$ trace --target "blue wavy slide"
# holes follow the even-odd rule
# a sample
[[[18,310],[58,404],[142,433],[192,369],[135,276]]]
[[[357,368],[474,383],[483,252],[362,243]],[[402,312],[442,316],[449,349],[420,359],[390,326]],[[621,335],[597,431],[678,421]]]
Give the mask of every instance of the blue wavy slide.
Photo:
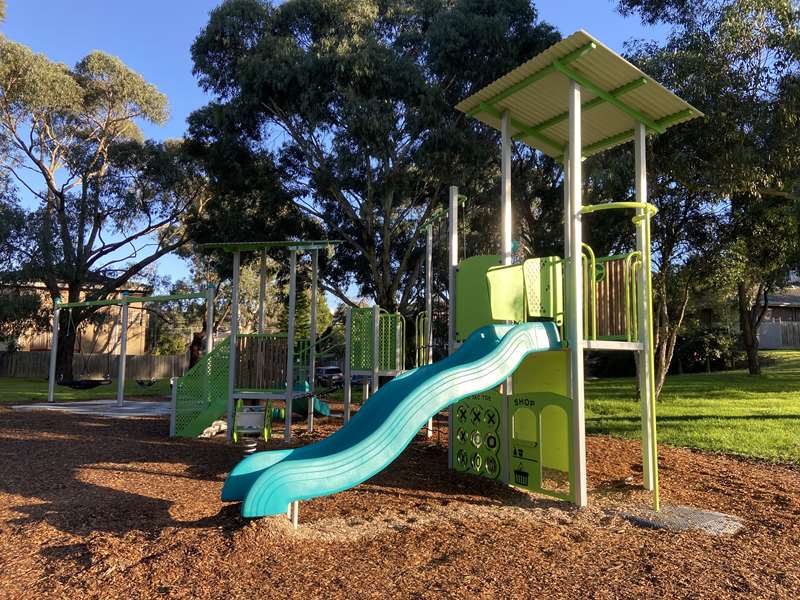
[[[232,470],[222,489],[222,501],[243,501],[242,516],[249,517],[285,514],[289,503],[336,493],[355,486],[387,467],[406,447],[431,416],[463,398],[495,388],[514,372],[529,353],[562,348],[558,330],[553,322],[532,322],[516,325],[489,325],[475,331],[454,354],[436,363],[405,372],[388,383],[369,399],[347,424],[325,439],[300,448],[259,452],[244,459]]]

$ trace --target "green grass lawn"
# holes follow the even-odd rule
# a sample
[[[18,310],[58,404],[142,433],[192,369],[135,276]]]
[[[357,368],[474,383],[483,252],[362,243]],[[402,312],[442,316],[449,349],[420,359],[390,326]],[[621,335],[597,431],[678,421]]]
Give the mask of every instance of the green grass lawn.
[[[771,363],[760,377],[751,377],[742,371],[672,376],[668,378],[657,408],[659,441],[666,444],[785,462],[800,463],[800,352],[764,352],[764,357]],[[590,381],[587,385],[587,432],[591,434],[606,434],[637,439],[640,434],[639,408],[633,378]],[[0,378],[0,403],[7,404],[47,400],[47,382],[42,379]],[[56,385],[56,401],[72,401],[115,398],[116,382],[110,385],[82,391]],[[165,378],[149,388],[138,386],[134,380],[126,383],[126,397],[169,396],[169,382]],[[361,402],[361,386],[353,386],[353,404]],[[328,399],[341,401],[341,391],[329,395]]]
[[[763,376],[752,377],[741,371],[673,376],[668,378],[657,406],[658,439],[660,443],[784,462],[800,463],[800,352],[763,352],[771,364],[763,369]],[[633,379],[607,379],[589,382],[587,386],[587,433],[604,434],[635,438],[640,436],[639,410]]]
[[[0,378],[0,404],[18,404],[39,401],[47,401],[47,383],[46,379]],[[105,385],[89,390],[74,390],[65,386],[55,386],[55,402],[106,399],[116,398],[116,380],[113,380],[111,385]],[[125,398],[157,396],[168,396],[170,392],[168,379],[157,381],[152,387],[142,387],[132,380],[127,380],[125,387]]]

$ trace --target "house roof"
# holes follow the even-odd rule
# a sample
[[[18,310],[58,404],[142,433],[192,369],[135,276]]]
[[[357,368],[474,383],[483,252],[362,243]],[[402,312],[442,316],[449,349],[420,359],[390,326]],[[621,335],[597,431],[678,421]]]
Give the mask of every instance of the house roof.
[[[502,112],[509,111],[512,138],[525,143],[558,160],[563,157],[568,141],[568,92],[571,79],[581,84],[583,156],[587,157],[631,140],[637,122],[645,123],[649,132],[663,133],[667,128],[700,116],[701,112],[680,98],[583,30],[579,30],[531,59],[459,103],[455,108],[499,131]]]

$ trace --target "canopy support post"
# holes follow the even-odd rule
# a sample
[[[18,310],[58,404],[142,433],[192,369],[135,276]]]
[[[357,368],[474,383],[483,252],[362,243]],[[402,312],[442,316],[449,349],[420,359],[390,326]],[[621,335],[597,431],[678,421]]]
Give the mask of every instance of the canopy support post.
[[[574,81],[570,81],[568,101],[569,111],[568,175],[569,189],[569,212],[568,217],[571,222],[569,273],[568,279],[569,301],[568,338],[571,366],[571,376],[570,387],[573,404],[571,428],[572,438],[572,467],[574,482],[573,501],[579,507],[585,507],[588,501],[586,476],[585,431],[583,325],[583,278],[581,258],[582,254],[582,228],[581,215],[582,193],[581,126],[581,87]]]
[[[653,335],[651,318],[652,308],[651,288],[648,278],[651,272],[651,252],[648,231],[649,216],[644,208],[638,208],[637,213],[638,224],[636,231],[637,247],[642,261],[637,288],[639,311],[639,338],[642,348],[639,352],[639,381],[641,416],[641,437],[643,464],[643,486],[653,492],[654,508],[658,511],[657,466],[657,451],[654,426],[654,401],[655,396],[654,379]],[[636,201],[643,204],[647,202],[646,143],[647,129],[641,122],[635,125],[634,144]]]
[[[425,316],[426,314],[424,337],[424,364],[431,364],[433,360],[432,319],[432,293],[433,279],[432,264],[433,242],[433,234],[432,225],[429,224],[426,229],[426,248],[425,271]],[[427,437],[431,438],[433,434],[433,418],[429,418],[427,428]]]
[[[456,274],[458,266],[458,186],[449,186],[449,195],[448,224],[449,250],[448,287],[448,354],[453,354],[456,349],[456,322],[455,318],[456,302]],[[453,469],[453,409],[452,405],[447,408],[448,420],[448,466]]]

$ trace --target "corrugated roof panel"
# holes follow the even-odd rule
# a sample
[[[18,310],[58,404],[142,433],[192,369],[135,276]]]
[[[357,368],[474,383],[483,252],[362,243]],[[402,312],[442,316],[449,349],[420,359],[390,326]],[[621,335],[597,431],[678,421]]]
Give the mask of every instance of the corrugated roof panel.
[[[702,114],[617,54],[583,31],[579,31],[549,48],[459,103],[456,108],[466,113],[504,93],[504,97],[492,105],[497,112],[508,110],[514,121],[528,127],[533,127],[567,111],[568,103],[569,78],[552,67],[554,60],[563,58],[587,46],[594,48],[568,63],[567,67],[606,93],[644,77],[646,83],[619,96],[619,100],[642,116],[645,123],[652,123],[684,111],[693,111],[669,122],[667,127],[692,119]],[[582,114],[582,140],[584,148],[601,141],[624,133],[634,128],[637,119],[611,102],[603,102]],[[568,121],[564,120],[539,132],[560,147],[556,148],[531,135],[526,135],[520,139],[549,155],[559,158],[568,138]],[[474,114],[475,118],[496,129],[500,129],[500,119],[490,112],[480,110]],[[581,103],[586,104],[597,96],[588,84],[581,87]],[[534,79],[531,83],[509,94],[509,88],[529,78]],[[586,155],[605,149],[599,148],[593,151],[587,150]],[[548,74],[542,75],[542,69],[552,69]]]

